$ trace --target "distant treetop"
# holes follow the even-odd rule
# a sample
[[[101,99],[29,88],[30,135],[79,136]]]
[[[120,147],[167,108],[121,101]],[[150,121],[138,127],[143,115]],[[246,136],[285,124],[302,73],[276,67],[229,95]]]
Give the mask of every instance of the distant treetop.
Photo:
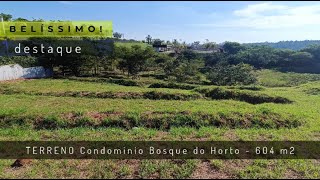
[[[320,45],[320,40],[306,40],[302,41],[285,41],[273,42],[269,42],[251,43],[244,43],[244,45],[252,46],[253,45],[264,45],[269,46],[275,48],[282,49],[299,50],[303,49],[311,45]]]

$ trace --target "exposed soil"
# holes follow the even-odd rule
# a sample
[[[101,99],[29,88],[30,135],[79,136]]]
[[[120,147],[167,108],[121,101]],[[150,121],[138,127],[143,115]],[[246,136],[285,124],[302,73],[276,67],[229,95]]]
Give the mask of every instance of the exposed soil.
[[[212,167],[208,161],[204,161],[200,163],[199,163],[197,167],[190,178],[191,179],[233,179],[234,177],[226,173],[216,169]]]

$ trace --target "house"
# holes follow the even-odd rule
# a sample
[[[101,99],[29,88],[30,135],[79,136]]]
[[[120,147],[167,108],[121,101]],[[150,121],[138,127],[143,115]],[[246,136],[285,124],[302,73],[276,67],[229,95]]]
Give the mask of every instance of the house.
[[[156,52],[169,52],[173,51],[173,49],[172,45],[166,45],[160,44],[162,45],[153,45],[153,49],[154,48]]]
[[[18,64],[10,64],[12,65],[8,65],[0,66],[0,81],[12,80],[21,79],[29,79],[42,78],[51,77],[53,74],[52,70],[48,69],[46,69],[43,67],[36,67],[24,68]]]

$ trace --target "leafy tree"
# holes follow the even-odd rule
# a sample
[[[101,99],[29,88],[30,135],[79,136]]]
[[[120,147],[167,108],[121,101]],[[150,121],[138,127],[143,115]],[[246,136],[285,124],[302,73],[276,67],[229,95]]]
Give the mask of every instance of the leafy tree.
[[[286,41],[272,42],[253,43],[246,43],[245,46],[254,46],[258,45],[259,46],[263,46],[263,45],[278,49],[286,49],[298,51],[308,47],[308,46],[315,45],[320,45],[320,40],[305,40],[303,41]]]
[[[313,63],[312,62],[313,57],[311,53],[305,52],[294,52],[290,57],[291,61],[291,65],[296,66],[307,66]]]
[[[197,59],[197,55],[194,51],[187,49],[185,50],[184,50],[178,55],[177,59],[181,61],[189,61],[187,62]]]
[[[97,74],[103,61],[105,61],[105,56],[109,55],[112,51],[113,42],[106,40],[91,39],[87,38],[79,39],[58,38],[54,37],[55,38],[31,38],[25,41],[21,41],[23,45],[31,47],[37,47],[38,50],[40,50],[41,45],[55,49],[58,47],[72,47],[81,46],[81,54],[76,53],[74,50],[70,53],[66,53],[62,56],[56,52],[50,53],[35,53],[34,55],[31,50],[31,55],[37,58],[38,64],[47,68],[52,68],[57,67],[61,68],[63,72],[70,71],[77,76],[81,75],[81,72],[84,70],[88,71],[93,70],[94,74]]]
[[[204,49],[211,50],[217,47],[217,44],[214,42],[207,42],[202,45],[206,48]]]
[[[225,52],[229,54],[235,54],[244,49],[246,48],[239,43],[235,42],[225,42],[223,46],[224,53]]]
[[[12,19],[12,15],[3,13],[0,13],[0,19],[2,17],[4,21],[10,21]]]
[[[196,41],[192,43],[191,46],[195,48],[201,47],[200,46],[200,41]]]
[[[313,57],[314,62],[320,62],[320,45],[310,45],[312,46],[308,46],[307,48],[301,50],[301,52],[306,52],[310,53]]]
[[[211,67],[215,65],[220,62],[225,61],[227,61],[228,57],[225,53],[213,53],[208,55],[207,54],[204,58],[206,68],[207,67]]]
[[[197,79],[197,74],[199,74],[198,67],[199,69],[199,65],[196,63],[184,62],[180,63],[176,61],[178,60],[170,60],[172,61],[168,61],[165,66],[165,71],[167,78],[174,77],[177,82],[183,82],[195,80],[196,77]]]
[[[172,60],[172,57],[171,57],[166,54],[162,53],[158,53],[158,55],[157,53],[154,60],[156,64],[158,64],[159,67],[163,67],[164,64],[169,61]]]
[[[242,62],[242,63],[249,64],[257,68],[263,68],[267,67],[271,64],[273,64],[278,61],[279,57],[276,53],[275,49],[265,46],[256,46],[258,47],[247,48],[246,50],[242,50],[230,57],[229,62],[232,64],[238,64]]]
[[[254,75],[253,72],[253,67],[247,64],[245,64],[241,63],[236,65],[230,65],[226,62],[220,62],[220,63],[213,67],[209,73],[207,77],[213,84],[218,85],[247,85],[255,83],[257,80]]]
[[[146,42],[149,44],[153,43],[152,42],[152,38],[149,34],[146,38]]]
[[[20,22],[28,22],[30,20],[23,18],[16,18],[18,19],[14,19],[13,21]]]
[[[130,74],[131,75],[135,78],[137,77],[139,72],[143,71],[146,67],[145,67],[147,60],[154,57],[154,51],[151,47],[143,48],[141,46],[137,45],[133,45],[131,48],[125,47],[122,48],[123,51],[124,49],[124,53],[120,56],[122,56],[122,60],[120,60],[119,65],[120,69],[128,71],[127,72],[129,77]]]
[[[118,32],[114,32],[116,33],[113,33],[113,37],[117,39],[121,39],[122,38],[122,34]]]
[[[0,56],[0,65],[17,64],[21,65],[23,67],[27,67],[25,68],[35,66],[39,65],[37,63],[37,59],[35,57],[29,56]]]
[[[163,42],[163,40],[159,39],[154,39],[153,41],[153,45],[161,45]]]

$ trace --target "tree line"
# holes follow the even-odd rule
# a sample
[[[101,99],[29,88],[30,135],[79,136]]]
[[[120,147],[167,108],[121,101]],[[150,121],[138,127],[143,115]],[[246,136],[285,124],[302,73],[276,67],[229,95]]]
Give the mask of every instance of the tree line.
[[[146,37],[146,41],[127,45],[121,41],[122,33],[114,33],[114,38],[103,39],[99,38],[31,38],[20,41],[9,40],[8,42],[14,44],[19,42],[25,46],[33,47],[42,44],[53,47],[62,46],[81,46],[83,50],[81,55],[73,53],[66,54],[62,57],[57,54],[32,54],[28,56],[0,56],[0,64],[18,63],[26,67],[38,65],[53,69],[56,74],[60,75],[83,76],[99,76],[114,73],[122,73],[132,78],[139,78],[140,73],[148,73],[152,72],[169,81],[195,83],[206,83],[218,85],[254,84],[257,80],[254,71],[261,69],[274,69],[282,71],[301,71],[301,70],[320,73],[320,45],[312,45],[300,50],[277,49],[267,46],[254,45],[249,46],[235,42],[226,42],[220,45],[221,51],[208,51],[208,53],[198,53],[193,47],[201,47],[205,49],[213,49],[220,46],[215,43],[207,41],[206,43],[195,42],[189,46],[185,43],[174,40],[170,43],[174,45],[175,51],[168,53],[158,53],[150,46],[154,43],[165,43],[162,40],[154,39],[149,35]]]
[[[306,48],[311,45],[320,45],[320,40],[305,40],[301,41],[287,41],[271,42],[267,42],[251,43],[247,43],[245,44],[249,46],[254,45],[264,45],[275,48],[285,49],[296,50],[300,50]]]
[[[312,69],[319,73],[318,65],[320,64],[320,45],[313,45],[299,51],[277,49],[265,46],[260,46],[248,47],[235,42],[225,42],[222,46],[223,52],[213,52],[205,54],[198,53],[191,49],[185,48],[179,52],[165,53],[158,53],[150,46],[139,43],[130,46],[126,46],[111,39],[98,39],[84,38],[80,39],[42,38],[32,38],[18,42],[29,47],[39,46],[43,44],[54,47],[61,46],[80,46],[83,48],[81,55],[75,53],[67,54],[60,56],[57,54],[32,54],[28,56],[4,56],[0,57],[0,64],[18,63],[24,66],[31,66],[40,65],[54,70],[58,74],[81,76],[85,75],[98,76],[107,72],[120,72],[132,78],[138,78],[142,72],[155,72],[164,76],[167,80],[179,82],[204,82],[208,79],[213,84],[221,85],[244,84],[250,84],[255,83],[256,79],[253,72],[259,69],[276,69],[282,71],[295,71],[295,69]],[[16,40],[11,43],[18,43]]]

